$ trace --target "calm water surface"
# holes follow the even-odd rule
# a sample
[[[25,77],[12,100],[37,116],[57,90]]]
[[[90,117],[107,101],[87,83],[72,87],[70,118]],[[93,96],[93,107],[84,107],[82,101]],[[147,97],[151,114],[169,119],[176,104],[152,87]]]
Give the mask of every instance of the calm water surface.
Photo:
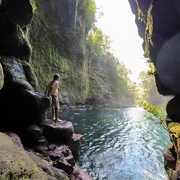
[[[167,132],[163,129],[161,125],[149,120],[144,117],[144,110],[139,108],[125,108],[121,109],[104,109],[83,111],[83,110],[60,113],[60,119],[70,120],[73,124],[75,131],[75,133],[84,135],[84,141],[81,148],[81,156],[79,162],[81,169],[85,170],[95,180],[166,180],[166,174],[163,165],[163,153],[167,148],[169,144],[169,137]]]

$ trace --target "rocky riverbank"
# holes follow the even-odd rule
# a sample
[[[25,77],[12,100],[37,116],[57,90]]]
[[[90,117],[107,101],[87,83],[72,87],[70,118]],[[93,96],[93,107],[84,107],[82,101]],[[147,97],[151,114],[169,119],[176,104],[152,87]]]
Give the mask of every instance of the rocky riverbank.
[[[0,168],[1,170],[0,179],[25,179],[25,178],[37,180],[43,179],[52,180],[93,180],[86,172],[82,171],[78,165],[77,161],[80,155],[80,147],[83,141],[83,136],[79,134],[74,134],[74,129],[72,123],[69,121],[58,122],[56,123],[51,120],[47,120],[42,122],[41,126],[33,125],[29,126],[24,137],[21,142],[20,137],[16,134],[12,132],[8,132],[0,133]]]

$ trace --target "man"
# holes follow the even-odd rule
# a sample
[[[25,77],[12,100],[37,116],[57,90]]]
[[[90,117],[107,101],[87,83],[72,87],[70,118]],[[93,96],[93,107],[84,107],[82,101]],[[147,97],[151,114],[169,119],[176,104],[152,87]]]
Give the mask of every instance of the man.
[[[58,90],[60,76],[57,74],[55,74],[52,81],[50,81],[46,89],[45,94],[51,98],[52,100],[52,120],[56,121],[54,122],[61,121],[58,117],[59,113],[59,105]]]

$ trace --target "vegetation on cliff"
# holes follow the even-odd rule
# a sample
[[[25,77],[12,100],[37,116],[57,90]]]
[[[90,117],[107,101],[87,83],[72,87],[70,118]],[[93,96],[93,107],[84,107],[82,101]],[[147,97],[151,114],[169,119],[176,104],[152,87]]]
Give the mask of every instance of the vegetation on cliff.
[[[54,73],[59,73],[61,76],[60,93],[65,93],[71,104],[84,104],[84,103],[111,107],[134,106],[135,84],[130,81],[128,77],[129,71],[124,65],[117,60],[109,50],[111,41],[108,36],[104,35],[102,31],[94,26],[96,9],[96,3],[92,0],[62,1],[48,0],[45,2],[41,2],[40,0],[36,0],[34,6],[34,16],[29,33],[29,37],[33,50],[31,60],[31,64],[38,79],[42,92],[43,92],[49,80],[51,80]]]

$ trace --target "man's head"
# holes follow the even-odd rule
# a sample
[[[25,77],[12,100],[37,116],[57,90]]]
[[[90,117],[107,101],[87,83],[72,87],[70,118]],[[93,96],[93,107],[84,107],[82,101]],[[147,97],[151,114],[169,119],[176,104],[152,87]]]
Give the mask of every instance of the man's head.
[[[60,78],[59,74],[55,74],[53,79],[56,80],[58,80]]]

